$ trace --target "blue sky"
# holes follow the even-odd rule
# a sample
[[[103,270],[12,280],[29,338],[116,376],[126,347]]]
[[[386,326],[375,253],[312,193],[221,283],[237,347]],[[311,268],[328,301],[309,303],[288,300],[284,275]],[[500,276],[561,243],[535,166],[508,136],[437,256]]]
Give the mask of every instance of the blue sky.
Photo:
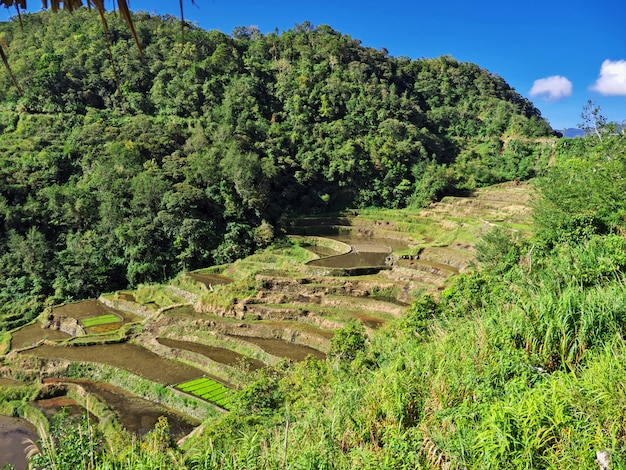
[[[205,29],[216,29],[229,34],[238,26],[257,26],[262,33],[292,29],[294,25],[309,21],[314,25],[326,24],[338,31],[360,40],[364,46],[387,49],[392,56],[406,56],[414,59],[448,54],[460,61],[473,62],[502,77],[521,94],[531,100],[556,129],[577,126],[583,106],[590,99],[600,106],[603,114],[611,121],[626,121],[626,4],[621,0],[570,1],[544,0],[527,0],[522,2],[442,0],[417,1],[327,0],[308,1],[294,0],[196,0],[195,6],[188,0],[184,0],[185,18]],[[179,16],[179,2],[174,0],[149,1],[129,0],[130,9]],[[39,1],[30,0],[31,8],[39,8]],[[1,10],[0,19],[6,19],[10,14]]]

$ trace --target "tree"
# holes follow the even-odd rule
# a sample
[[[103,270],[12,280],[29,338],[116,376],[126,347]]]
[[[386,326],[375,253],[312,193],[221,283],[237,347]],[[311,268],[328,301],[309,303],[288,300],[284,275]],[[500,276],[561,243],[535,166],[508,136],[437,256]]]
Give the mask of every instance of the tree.
[[[359,322],[354,321],[349,323],[342,329],[335,331],[333,338],[332,337],[328,356],[337,360],[341,363],[348,363],[354,360],[360,352],[364,351],[367,339],[363,325]]]
[[[126,23],[132,35],[138,50],[142,53],[142,48],[134,25],[129,7],[126,0],[117,0],[118,10]],[[87,6],[90,10],[93,6],[99,14],[103,25],[106,43],[109,54],[112,58],[108,33],[108,24],[105,16],[106,10],[103,0],[87,0]],[[83,6],[83,0],[50,0],[50,7],[52,11],[56,13],[62,6],[64,10],[71,12],[78,9]],[[0,4],[6,8],[15,7],[17,13],[21,24],[21,11],[27,9],[27,0],[0,0]],[[0,57],[14,84],[21,94],[21,88],[10,67],[2,44],[0,42]],[[184,30],[185,26],[183,10],[183,0],[180,1],[182,40],[184,44]],[[48,7],[48,0],[43,0],[42,4],[46,10]],[[115,71],[117,88],[120,88],[119,79]],[[194,0],[190,1],[194,4]]]
[[[587,104],[583,108],[581,115],[583,122],[578,125],[578,127],[584,130],[588,136],[592,132],[598,139],[601,143],[603,140],[603,136],[606,131],[607,119],[605,116],[601,114],[601,109],[592,100],[588,100]]]

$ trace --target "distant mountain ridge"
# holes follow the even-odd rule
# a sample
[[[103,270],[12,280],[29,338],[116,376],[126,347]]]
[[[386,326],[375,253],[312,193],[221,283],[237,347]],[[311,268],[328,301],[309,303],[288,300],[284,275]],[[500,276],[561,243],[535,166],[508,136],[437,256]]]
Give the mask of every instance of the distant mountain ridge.
[[[559,131],[565,138],[569,138],[584,137],[585,135],[585,130],[578,128],[565,128]],[[618,129],[622,130],[626,129],[626,119],[620,123],[616,123]]]
[[[563,137],[570,138],[583,137],[585,134],[584,130],[583,130],[579,128],[567,128],[560,131],[562,133]]]

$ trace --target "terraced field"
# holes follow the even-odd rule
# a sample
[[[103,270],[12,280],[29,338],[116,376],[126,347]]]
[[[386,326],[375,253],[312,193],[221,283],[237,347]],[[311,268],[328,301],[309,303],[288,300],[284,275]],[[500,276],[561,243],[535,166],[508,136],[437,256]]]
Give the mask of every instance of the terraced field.
[[[173,383],[158,378],[160,371],[153,368],[145,379],[164,384],[193,398],[213,403],[220,409],[228,408],[234,391],[247,382],[254,371],[286,360],[299,361],[310,355],[323,359],[335,331],[353,321],[361,322],[368,332],[402,315],[415,297],[422,292],[436,294],[442,290],[450,277],[470,269],[474,259],[474,245],[491,226],[500,225],[525,234],[530,230],[530,186],[523,184],[507,184],[480,190],[462,197],[450,197],[421,211],[401,210],[356,211],[338,216],[312,217],[293,220],[285,227],[291,242],[226,266],[211,267],[194,273],[182,274],[165,286],[141,286],[135,291],[102,295],[97,304],[72,304],[55,313],[45,315],[48,327],[62,328],[66,335],[56,336],[41,328],[41,337],[37,338],[37,330],[30,326],[28,337],[17,331],[15,344],[32,347],[24,352],[49,365],[36,372],[41,376],[62,373],[58,351],[72,345],[75,357],[81,358],[79,350],[100,343],[128,341],[176,364],[183,363],[199,372],[184,382]],[[25,373],[5,367],[4,377],[11,378]]]

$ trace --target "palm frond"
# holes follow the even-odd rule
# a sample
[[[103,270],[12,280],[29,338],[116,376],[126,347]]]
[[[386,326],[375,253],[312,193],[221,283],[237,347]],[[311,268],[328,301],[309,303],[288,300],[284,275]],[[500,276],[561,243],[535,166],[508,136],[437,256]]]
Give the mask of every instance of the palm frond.
[[[131,13],[127,4],[126,0],[118,0],[118,8],[132,35],[136,45],[141,55],[143,56],[143,52],[132,20]],[[182,5],[181,7],[181,17],[182,15]]]
[[[118,9],[128,28],[132,36],[139,53],[143,58],[143,51],[132,19],[132,15],[128,5],[127,0],[117,0]],[[72,12],[83,6],[82,0],[42,0],[42,7],[45,9],[50,9],[55,13],[62,9]],[[94,8],[98,11],[104,28],[105,38],[110,55],[110,45],[108,37],[108,24],[106,20],[106,8],[104,4],[104,0],[87,0],[86,4],[89,9]],[[21,27],[22,25],[21,10],[27,10],[27,0],[0,0],[0,5],[8,8],[15,7]],[[13,82],[21,95],[22,91],[10,67],[2,45],[0,45],[0,57]],[[183,4],[183,0],[180,0],[181,23],[182,33],[182,41],[184,45],[184,30],[185,26]],[[195,5],[195,1],[191,0],[192,5]],[[117,73],[114,69],[117,81]],[[110,61],[113,63],[112,56]],[[119,83],[117,83],[118,88],[119,90]]]
[[[7,70],[12,81],[15,86],[20,94],[22,94],[22,90],[18,83],[16,78],[8,62],[8,60],[4,50],[4,48],[1,43],[0,46],[0,57],[6,69]]]

